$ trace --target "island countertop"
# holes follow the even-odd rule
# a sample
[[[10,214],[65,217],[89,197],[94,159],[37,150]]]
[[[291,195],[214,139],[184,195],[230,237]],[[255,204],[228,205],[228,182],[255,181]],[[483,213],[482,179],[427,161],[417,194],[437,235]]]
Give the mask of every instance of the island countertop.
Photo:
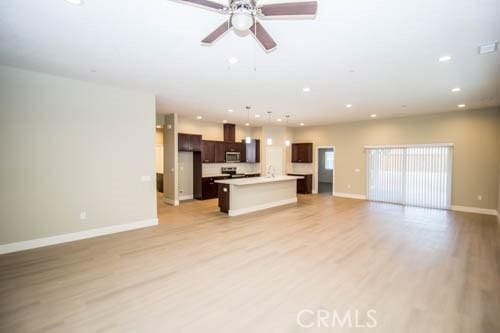
[[[241,178],[231,179],[219,180],[213,181],[216,183],[240,186],[259,184],[277,182],[289,181],[294,180],[302,179],[305,177],[295,176],[277,176],[275,177],[261,177]]]

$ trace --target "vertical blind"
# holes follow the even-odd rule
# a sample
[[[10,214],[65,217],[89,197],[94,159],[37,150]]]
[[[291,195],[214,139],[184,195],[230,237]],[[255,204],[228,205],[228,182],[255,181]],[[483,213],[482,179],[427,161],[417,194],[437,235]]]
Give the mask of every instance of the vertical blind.
[[[450,207],[451,199],[452,145],[444,144],[440,145],[370,147],[366,147],[367,153],[368,185],[367,194],[369,200],[396,203],[415,206],[446,209]]]

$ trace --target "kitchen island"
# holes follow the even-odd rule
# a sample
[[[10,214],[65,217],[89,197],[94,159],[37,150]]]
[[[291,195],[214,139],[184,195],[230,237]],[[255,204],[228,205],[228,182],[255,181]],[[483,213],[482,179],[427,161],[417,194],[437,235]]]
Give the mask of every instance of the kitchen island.
[[[277,176],[275,177],[259,177],[217,180],[214,182],[218,184],[219,203],[220,211],[226,213],[230,216],[235,216],[297,202],[296,185],[298,179],[304,178],[300,176]]]

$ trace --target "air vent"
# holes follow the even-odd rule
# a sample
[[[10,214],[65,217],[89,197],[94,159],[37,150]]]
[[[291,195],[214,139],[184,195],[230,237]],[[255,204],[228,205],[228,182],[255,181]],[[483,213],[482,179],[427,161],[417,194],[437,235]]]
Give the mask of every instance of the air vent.
[[[498,42],[493,42],[495,43],[491,43],[479,46],[478,51],[479,54],[485,54],[492,53],[497,51],[497,48]]]

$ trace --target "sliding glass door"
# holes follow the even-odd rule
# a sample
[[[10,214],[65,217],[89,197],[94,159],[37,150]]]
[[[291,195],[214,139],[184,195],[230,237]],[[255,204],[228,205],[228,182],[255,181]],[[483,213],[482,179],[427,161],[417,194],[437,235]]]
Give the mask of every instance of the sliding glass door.
[[[367,195],[369,200],[389,202],[424,207],[445,209],[450,207],[451,201],[452,145],[421,145],[415,146],[366,147],[368,176],[367,185]]]

